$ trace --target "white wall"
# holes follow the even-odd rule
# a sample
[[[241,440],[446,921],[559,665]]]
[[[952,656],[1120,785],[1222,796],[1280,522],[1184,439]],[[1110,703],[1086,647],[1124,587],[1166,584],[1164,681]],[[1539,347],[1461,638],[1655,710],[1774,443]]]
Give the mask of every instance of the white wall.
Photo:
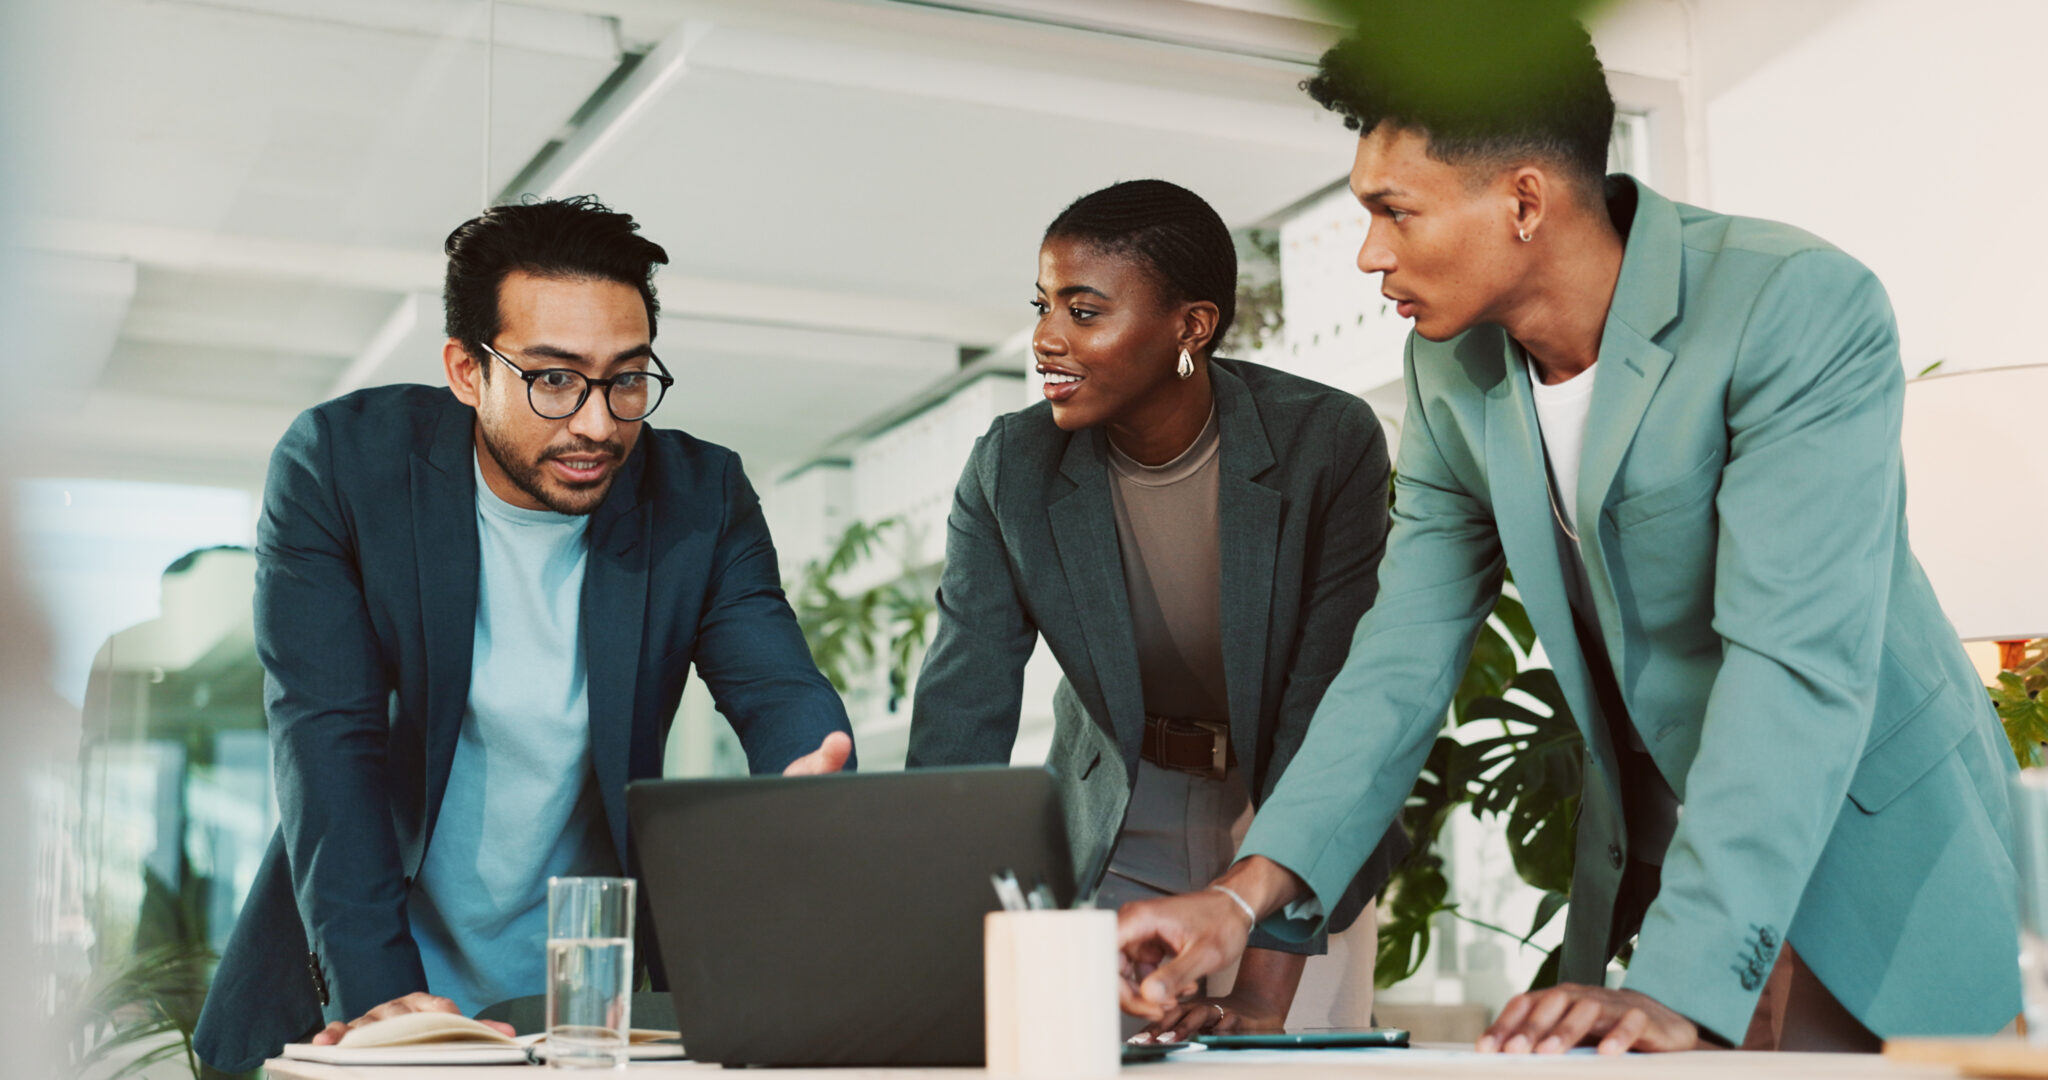
[[[1870,0],[1787,4],[1773,0],[1703,0],[1699,5],[1700,72],[1705,92],[1707,205],[1718,210],[1787,221],[1817,233],[1866,263],[1885,282],[1899,317],[1905,366],[1913,373],[1940,359],[1949,370],[2040,361],[2042,348],[2028,314],[2039,310],[2048,291],[2048,203],[2037,189],[2047,170],[2048,79],[2041,77],[2039,46],[2048,35],[2048,5],[2030,0]]]

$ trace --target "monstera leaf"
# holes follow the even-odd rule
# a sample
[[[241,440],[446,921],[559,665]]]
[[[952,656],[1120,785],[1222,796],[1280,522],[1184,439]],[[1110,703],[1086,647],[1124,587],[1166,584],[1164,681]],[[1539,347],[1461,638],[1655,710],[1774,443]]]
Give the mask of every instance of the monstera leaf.
[[[1411,853],[1396,869],[1383,893],[1376,985],[1383,989],[1416,973],[1428,954],[1436,915],[1463,917],[1451,901],[1437,845],[1446,822],[1457,806],[1468,805],[1476,815],[1502,821],[1518,877],[1546,892],[1529,933],[1518,939],[1526,945],[1566,905],[1572,872],[1578,806],[1583,778],[1583,742],[1552,671],[1540,667],[1517,671],[1518,661],[1533,650],[1537,638],[1524,606],[1512,594],[1504,593],[1476,638],[1472,656],[1452,702],[1452,732],[1439,734],[1402,812],[1402,823],[1411,841]],[[1500,733],[1473,738],[1470,724],[1498,723]],[[1524,692],[1536,707],[1506,698],[1511,690]],[[1544,970],[1554,982],[1555,956]]]
[[[1385,896],[1383,913],[1378,932],[1375,968],[1375,987],[1384,989],[1415,974],[1426,960],[1431,942],[1430,924],[1438,914],[1454,911],[1456,906],[1447,902],[1449,887],[1442,870],[1442,859],[1426,851],[1422,858],[1406,864]]]
[[[1489,740],[1480,752],[1447,733],[1437,736],[1400,818],[1412,844],[1408,857],[1397,867],[1382,895],[1376,985],[1383,989],[1414,974],[1428,955],[1435,916],[1455,912],[1436,845],[1453,810],[1488,792],[1497,797],[1502,783],[1519,783],[1524,774],[1518,771],[1505,778],[1487,776],[1523,752],[1520,742]],[[1547,671],[1516,672],[1517,656],[1529,653],[1536,636],[1522,604],[1510,594],[1500,596],[1491,620],[1477,634],[1473,655],[1454,698],[1452,713],[1459,725],[1494,717],[1493,704],[1521,679],[1529,679],[1541,701]],[[1509,839],[1519,872],[1543,888],[1560,877],[1551,846],[1559,832],[1554,822],[1540,820],[1525,828],[1511,816],[1509,826],[1520,834]],[[1561,815],[1566,839],[1560,876],[1568,883],[1570,875],[1569,835],[1578,789],[1571,788],[1569,805],[1546,807],[1542,801],[1555,793],[1548,787],[1525,802],[1510,798],[1504,805],[1541,819],[1546,808]],[[1547,693],[1556,698],[1554,678]],[[1575,775],[1558,779],[1576,784]],[[1537,740],[1547,750],[1550,739]],[[1563,723],[1570,727],[1568,708]]]
[[[1507,687],[1533,697],[1547,713],[1495,695],[1474,700],[1465,721],[1502,720],[1503,733],[1466,743],[1459,749],[1469,760],[1461,770],[1475,775],[1471,803],[1476,814],[1504,817],[1509,850],[1519,877],[1535,887],[1566,894],[1570,887],[1578,808],[1584,775],[1584,742],[1552,671],[1535,668],[1515,674]]]
[[[1515,676],[1518,668],[1517,648],[1525,655],[1534,647],[1535,633],[1524,608],[1514,596],[1502,595],[1497,602],[1494,615],[1509,632],[1506,636],[1489,623],[1475,640],[1473,653],[1453,699],[1453,717],[1460,725],[1470,719],[1470,706],[1479,699],[1499,695]]]

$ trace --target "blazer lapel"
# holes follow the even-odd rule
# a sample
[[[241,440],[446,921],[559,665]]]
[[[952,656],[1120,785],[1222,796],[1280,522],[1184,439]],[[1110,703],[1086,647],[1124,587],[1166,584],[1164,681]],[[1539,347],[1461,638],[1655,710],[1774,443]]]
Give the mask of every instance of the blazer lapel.
[[[637,723],[637,691],[642,665],[641,648],[648,601],[649,547],[647,532],[651,519],[640,492],[645,452],[637,446],[591,521],[580,611],[580,633],[584,655],[593,768],[621,867],[628,865],[625,787],[629,779],[634,729]]]
[[[480,564],[476,499],[472,410],[453,404],[443,414],[428,453],[410,458],[409,477],[417,582],[426,655],[426,753],[424,817],[419,842],[431,837],[459,737],[471,679]],[[423,849],[405,852],[407,873],[414,872]]]
[[[1508,565],[1515,570],[1514,584],[1574,713],[1574,720],[1592,753],[1604,764],[1598,775],[1612,779],[1612,743],[1604,724],[1595,722],[1597,700],[1574,626],[1563,574],[1563,552],[1549,499],[1547,464],[1525,364],[1503,333],[1505,377],[1488,391],[1485,459],[1496,524]]]
[[[1276,460],[1251,393],[1237,376],[1213,364],[1209,365],[1218,413],[1220,470],[1218,496],[1221,554],[1221,636],[1232,740],[1242,769],[1259,768],[1259,739],[1273,582],[1284,498],[1281,493],[1256,481]],[[1255,774],[1246,786],[1256,792],[1263,782]]]
[[[1624,178],[1616,181],[1634,186],[1636,206],[1619,278],[1603,333],[1582,456],[1577,497],[1577,518],[1589,579],[1609,653],[1617,671],[1623,670],[1621,624],[1599,524],[1620,469],[1654,395],[1674,357],[1653,341],[1678,316],[1682,254],[1679,218],[1675,206],[1647,188]]]
[[[1104,433],[1097,428],[1071,434],[1061,464],[1061,472],[1075,487],[1049,503],[1047,513],[1057,551],[1104,701],[1110,713],[1109,721],[1130,766],[1142,744],[1143,704],[1140,674],[1108,481]]]

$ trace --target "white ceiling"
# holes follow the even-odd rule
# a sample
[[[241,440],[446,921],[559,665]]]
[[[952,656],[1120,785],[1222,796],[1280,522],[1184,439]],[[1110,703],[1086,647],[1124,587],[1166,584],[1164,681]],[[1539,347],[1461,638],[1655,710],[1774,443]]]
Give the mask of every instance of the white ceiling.
[[[53,467],[63,473],[255,484],[275,438],[298,410],[361,384],[438,379],[440,241],[483,202],[487,84],[492,193],[526,170],[525,192],[594,192],[640,219],[673,260],[657,281],[666,308],[657,348],[681,381],[656,420],[738,448],[762,480],[955,371],[961,346],[991,347],[1025,326],[1037,238],[1048,218],[1073,197],[1117,179],[1162,175],[1201,191],[1233,225],[1261,220],[1343,174],[1350,140],[1294,87],[1330,29],[1277,0],[993,0],[935,5],[897,0],[567,0],[495,7],[495,54],[486,54],[488,4],[469,0],[66,0],[44,58],[56,135],[45,170],[52,183],[25,231],[45,267],[36,287],[69,316],[38,349],[75,376],[73,399],[96,436]]]

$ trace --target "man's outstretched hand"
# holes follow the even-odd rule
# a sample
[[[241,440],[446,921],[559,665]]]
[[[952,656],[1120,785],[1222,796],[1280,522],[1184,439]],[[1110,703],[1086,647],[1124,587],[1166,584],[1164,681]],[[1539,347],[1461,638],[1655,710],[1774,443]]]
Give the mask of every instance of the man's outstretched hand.
[[[1699,1028],[1691,1021],[1643,993],[1574,984],[1562,984],[1539,991],[1527,992],[1510,999],[1494,1023],[1478,1040],[1476,1048],[1483,1053],[1558,1053],[1595,1040],[1600,1054],[1620,1054],[1631,1050],[1651,1052],[1693,1050],[1713,1046],[1700,1038]]]
[[[351,1030],[378,1021],[407,1013],[424,1012],[442,1012],[461,1015],[459,1007],[449,999],[423,992],[415,992],[376,1007],[352,1022],[334,1021],[312,1037],[312,1045],[333,1045]],[[480,1021],[507,1036],[517,1034],[510,1025],[496,1021]]]
[[[822,775],[840,772],[851,755],[853,746],[851,738],[847,733],[834,731],[828,734],[816,750],[793,761],[785,769],[782,775],[789,776]]]

